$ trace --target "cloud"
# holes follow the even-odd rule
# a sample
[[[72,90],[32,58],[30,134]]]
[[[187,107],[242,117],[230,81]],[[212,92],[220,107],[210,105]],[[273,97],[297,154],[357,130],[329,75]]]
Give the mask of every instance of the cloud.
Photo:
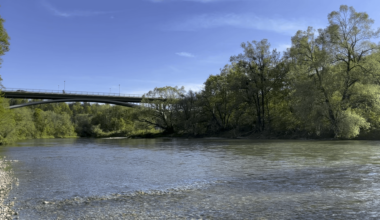
[[[41,0],[42,6],[43,6],[52,14],[56,16],[63,17],[84,17],[100,15],[105,14],[114,13],[112,12],[93,11],[76,11],[64,12],[59,10],[51,5],[47,0],[43,0],[42,2]]]
[[[296,19],[290,20],[279,18],[270,18],[260,17],[250,14],[237,14],[232,13],[228,14],[209,14],[197,15],[189,18],[181,22],[170,23],[162,26],[161,28],[164,30],[175,31],[196,31],[204,29],[216,28],[223,27],[230,27],[252,29],[271,31],[281,33],[294,35],[298,30],[306,30],[308,26],[312,26],[317,29],[320,25],[315,22],[305,21],[305,19]]]
[[[186,52],[178,52],[180,53],[175,53],[180,56],[192,58],[195,57],[193,54]]]

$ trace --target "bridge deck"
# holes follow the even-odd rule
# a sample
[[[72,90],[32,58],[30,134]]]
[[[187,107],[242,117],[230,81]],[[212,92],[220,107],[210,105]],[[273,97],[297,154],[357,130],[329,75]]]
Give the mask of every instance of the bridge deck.
[[[48,90],[42,90],[20,89],[5,89],[1,91],[3,92],[5,98],[9,98],[32,99],[49,99],[53,100],[58,99],[85,99],[83,100],[90,99],[101,99],[103,100],[108,99],[121,102],[130,102],[139,103],[142,99],[142,95],[118,94],[120,93],[105,93],[83,92],[72,91]]]

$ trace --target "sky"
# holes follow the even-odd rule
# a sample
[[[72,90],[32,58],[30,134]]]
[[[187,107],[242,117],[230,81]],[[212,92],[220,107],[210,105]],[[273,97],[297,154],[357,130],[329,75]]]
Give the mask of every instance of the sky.
[[[367,12],[371,18],[375,20],[374,28],[380,27],[380,1],[376,0],[359,1],[355,0],[230,0],[57,0],[0,0],[0,15],[5,21],[4,26],[10,37],[10,51],[2,57],[3,61],[0,72],[5,88],[59,90],[78,91],[119,93],[126,94],[145,94],[156,87],[173,86],[184,86],[186,90],[200,90],[209,76],[219,74],[224,65],[229,64],[229,58],[243,52],[240,46],[242,42],[267,39],[273,49],[284,51],[291,46],[291,38],[299,30],[306,30],[309,25],[316,29],[328,27],[327,15],[331,12],[339,10],[339,6],[343,4],[354,7],[357,12]]]

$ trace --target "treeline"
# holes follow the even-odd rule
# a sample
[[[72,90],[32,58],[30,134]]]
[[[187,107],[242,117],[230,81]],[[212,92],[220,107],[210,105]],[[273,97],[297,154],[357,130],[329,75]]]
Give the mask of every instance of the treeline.
[[[117,106],[103,105],[77,102],[75,103],[53,103],[26,107],[9,110],[3,107],[0,116],[0,143],[8,143],[23,139],[42,138],[53,138],[74,137],[78,136],[83,137],[99,137],[122,136],[128,136],[147,133],[151,133],[156,131],[152,126],[148,126],[133,119],[136,114],[136,109]],[[9,100],[1,99],[2,101],[2,106],[15,105],[31,101],[33,102],[42,100],[33,100],[13,99]]]
[[[380,125],[380,51],[380,45],[372,42],[372,39],[379,37],[380,29],[374,31],[370,26],[375,22],[365,13],[358,13],[351,7],[342,4],[339,11],[333,11],[328,16],[329,26],[324,29],[315,30],[310,27],[305,31],[298,31],[291,39],[293,45],[282,54],[274,50],[270,51],[270,45],[267,40],[248,42],[242,44],[243,53],[231,57],[230,63],[225,66],[218,75],[211,75],[204,84],[204,89],[199,92],[185,92],[183,88],[173,87],[158,88],[148,93],[145,97],[160,97],[167,100],[163,102],[151,102],[141,109],[140,121],[159,127],[168,132],[198,135],[224,134],[232,137],[247,134],[281,137],[320,137],[353,138],[359,135],[376,131]]]
[[[282,54],[276,50],[270,50],[270,44],[266,39],[242,44],[243,53],[231,57],[230,62],[222,68],[220,74],[210,75],[204,84],[204,88],[200,92],[185,91],[183,87],[169,87],[157,88],[144,95],[144,104],[135,108],[84,103],[65,103],[34,106],[11,110],[0,107],[0,143],[15,139],[48,137],[85,136],[98,137],[113,136],[127,136],[160,131],[165,134],[196,136],[220,135],[228,137],[235,137],[251,135],[265,137],[312,137],[353,138],[363,135],[376,133],[380,128],[380,45],[370,41],[380,36],[380,29],[375,30],[370,27],[375,22],[365,13],[358,13],[351,7],[342,5],[339,11],[333,11],[328,16],[329,25],[323,29],[315,30],[310,27],[305,31],[298,31],[291,39],[292,45]],[[17,104],[31,100],[9,100],[1,99],[1,105]],[[149,101],[152,96],[161,100]]]

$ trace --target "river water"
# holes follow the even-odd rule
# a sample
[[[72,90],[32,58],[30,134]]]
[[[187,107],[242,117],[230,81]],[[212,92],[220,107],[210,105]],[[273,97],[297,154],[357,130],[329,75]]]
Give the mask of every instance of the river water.
[[[273,141],[213,139],[46,139],[23,141],[11,146],[2,147],[0,154],[18,162],[11,162],[12,168],[19,181],[18,186],[14,186],[9,199],[14,200],[19,219],[197,219],[380,219],[380,141],[322,141],[278,140]]]

